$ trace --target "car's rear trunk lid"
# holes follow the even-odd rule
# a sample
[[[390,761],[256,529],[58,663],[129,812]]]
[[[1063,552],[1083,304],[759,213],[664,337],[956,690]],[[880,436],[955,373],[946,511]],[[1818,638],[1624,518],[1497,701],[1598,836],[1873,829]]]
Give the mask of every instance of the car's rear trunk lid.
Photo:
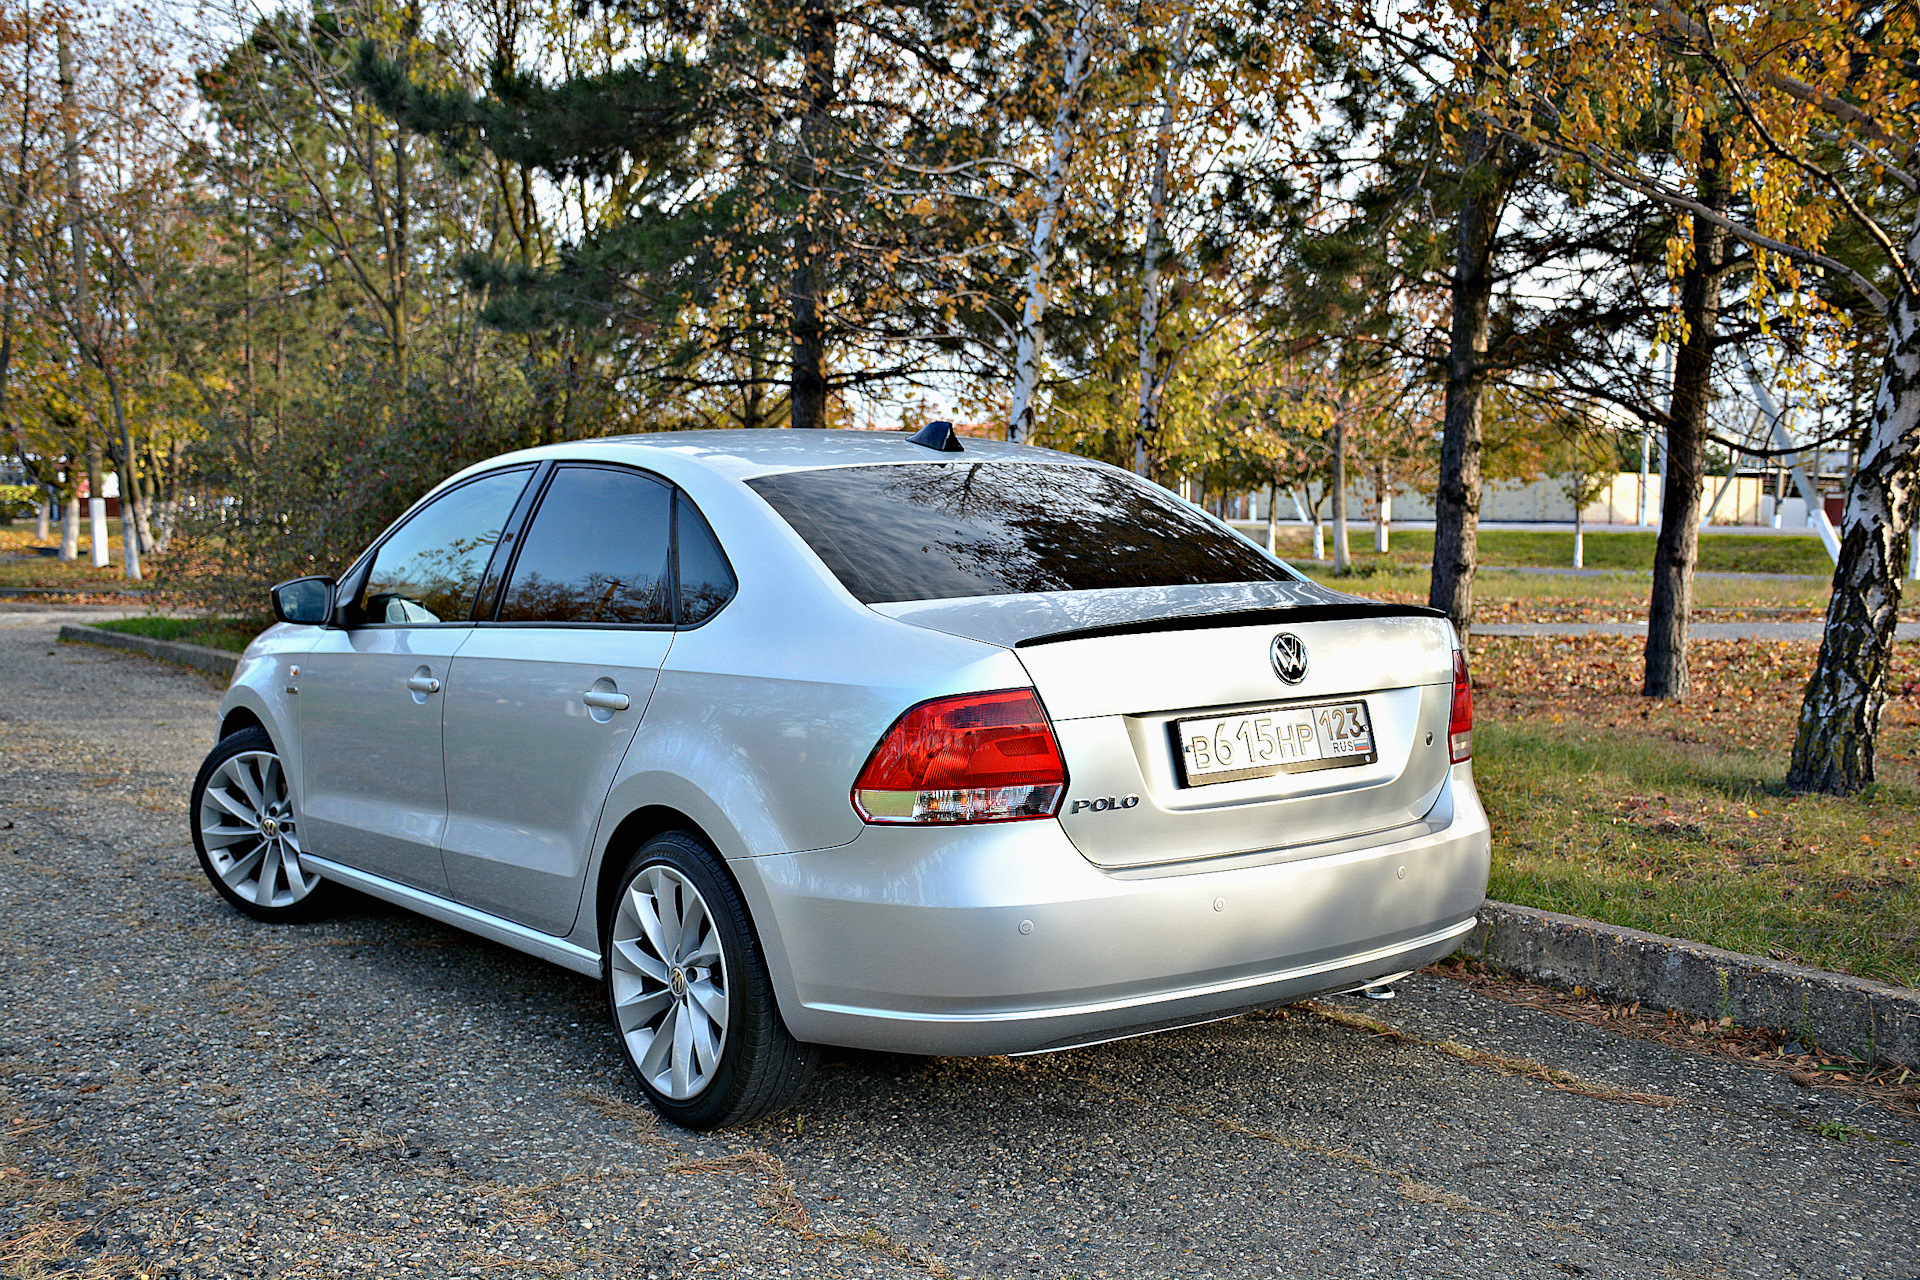
[[[1080,851],[1097,865],[1117,870],[1240,856],[1283,858],[1329,852],[1346,840],[1421,822],[1435,806],[1447,779],[1453,634],[1443,617],[1431,611],[1362,600],[1309,585],[1261,584],[1256,588],[1171,588],[1128,602],[1135,592],[1076,593],[878,606],[903,621],[1010,645],[1029,671],[1059,735],[1070,778],[1059,821]],[[1278,672],[1274,644],[1283,632],[1299,643],[1306,665],[1295,682]]]

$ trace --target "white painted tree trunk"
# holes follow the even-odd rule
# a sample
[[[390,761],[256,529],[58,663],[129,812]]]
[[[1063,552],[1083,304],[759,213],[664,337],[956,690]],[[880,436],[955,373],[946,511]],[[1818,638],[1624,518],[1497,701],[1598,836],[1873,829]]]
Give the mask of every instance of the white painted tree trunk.
[[[1650,436],[1643,431],[1641,438],[1641,461],[1639,483],[1638,525],[1645,528],[1649,522],[1649,510],[1651,490],[1650,483]]]
[[[1884,701],[1904,573],[1908,569],[1920,444],[1920,299],[1902,288],[1889,303],[1886,357],[1865,444],[1849,488],[1840,533],[1840,547],[1820,650],[1804,694],[1787,781],[1795,789],[1847,795],[1872,784],[1875,774],[1875,740]],[[1920,217],[1915,218],[1904,253],[1910,270],[1920,270]]]
[[[1277,554],[1277,511],[1279,491],[1276,483],[1271,483],[1268,489],[1268,496],[1266,545],[1270,554]]]
[[[78,559],[79,553],[78,548],[81,517],[79,499],[75,496],[67,499],[63,507],[61,541],[59,559],[63,561],[73,561]]]
[[[54,500],[53,492],[49,489],[42,487],[39,505],[36,514],[36,542],[44,543],[49,539],[50,527],[50,514]]]
[[[121,513],[124,576],[130,581],[140,581],[143,577],[140,558],[142,532],[136,517],[139,496],[135,476],[135,459],[119,381],[112,368],[101,360],[100,365],[107,381],[114,416],[121,440],[122,450],[119,471],[119,501]]]
[[[1389,550],[1390,527],[1392,518],[1392,489],[1383,469],[1377,466],[1375,480],[1377,504],[1377,517],[1375,526],[1374,549],[1377,554],[1386,554]]]
[[[1346,462],[1345,453],[1346,430],[1343,416],[1336,419],[1333,430],[1332,493],[1334,536],[1334,573],[1344,575],[1350,571],[1350,549],[1347,524]]]
[[[105,497],[89,495],[88,509],[91,562],[96,569],[109,565],[109,537]]]
[[[1144,476],[1150,473],[1151,459],[1158,451],[1158,409],[1167,376],[1168,352],[1159,339],[1162,304],[1162,265],[1171,250],[1166,231],[1168,177],[1181,89],[1187,67],[1187,49],[1192,17],[1191,8],[1182,12],[1166,74],[1156,132],[1143,252],[1141,300],[1137,337],[1139,381],[1134,449],[1134,471]]]
[[[1009,413],[1008,441],[1021,444],[1030,438],[1035,420],[1034,402],[1044,353],[1045,336],[1044,319],[1051,292],[1055,233],[1065,199],[1073,153],[1077,144],[1082,89],[1088,74],[1099,0],[1078,0],[1055,111],[1040,202],[1027,248],[1028,266],[1024,292],[1025,297],[1017,332],[1013,393]]]

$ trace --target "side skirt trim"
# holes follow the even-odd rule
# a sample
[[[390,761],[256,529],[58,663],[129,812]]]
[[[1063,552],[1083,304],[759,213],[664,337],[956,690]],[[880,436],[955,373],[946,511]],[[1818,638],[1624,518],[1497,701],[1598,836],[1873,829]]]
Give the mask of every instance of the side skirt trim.
[[[603,978],[601,956],[570,942],[386,878],[360,871],[309,853],[302,853],[301,862],[312,865],[326,878],[379,899],[550,962],[570,970],[596,979]]]

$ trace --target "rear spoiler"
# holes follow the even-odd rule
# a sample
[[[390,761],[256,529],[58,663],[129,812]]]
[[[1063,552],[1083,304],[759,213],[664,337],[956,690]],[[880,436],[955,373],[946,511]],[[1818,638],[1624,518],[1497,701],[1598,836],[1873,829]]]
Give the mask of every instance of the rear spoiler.
[[[1015,642],[1015,649],[1068,641],[1149,633],[1208,629],[1226,626],[1290,625],[1317,622],[1404,617],[1446,619],[1446,613],[1429,607],[1369,601],[1355,601],[1342,603],[1242,610],[1207,614],[1152,618],[1131,622],[1078,628],[1026,638]]]

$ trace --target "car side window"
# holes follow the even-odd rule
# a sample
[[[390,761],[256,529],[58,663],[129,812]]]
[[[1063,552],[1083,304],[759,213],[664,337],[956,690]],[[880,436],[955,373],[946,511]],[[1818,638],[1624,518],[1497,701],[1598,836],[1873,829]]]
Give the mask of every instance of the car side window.
[[[672,624],[669,557],[672,491],[666,484],[636,472],[599,467],[563,466],[556,470],[524,539],[505,591],[497,618],[502,622],[600,624]]]
[[[378,548],[364,585],[346,609],[348,625],[468,623],[483,574],[531,473],[531,468],[516,468],[479,477],[442,495],[416,513]]]
[[[737,580],[708,523],[683,493],[678,499],[677,533],[680,606],[680,624],[689,626],[698,624],[714,614],[732,598],[737,588]]]

